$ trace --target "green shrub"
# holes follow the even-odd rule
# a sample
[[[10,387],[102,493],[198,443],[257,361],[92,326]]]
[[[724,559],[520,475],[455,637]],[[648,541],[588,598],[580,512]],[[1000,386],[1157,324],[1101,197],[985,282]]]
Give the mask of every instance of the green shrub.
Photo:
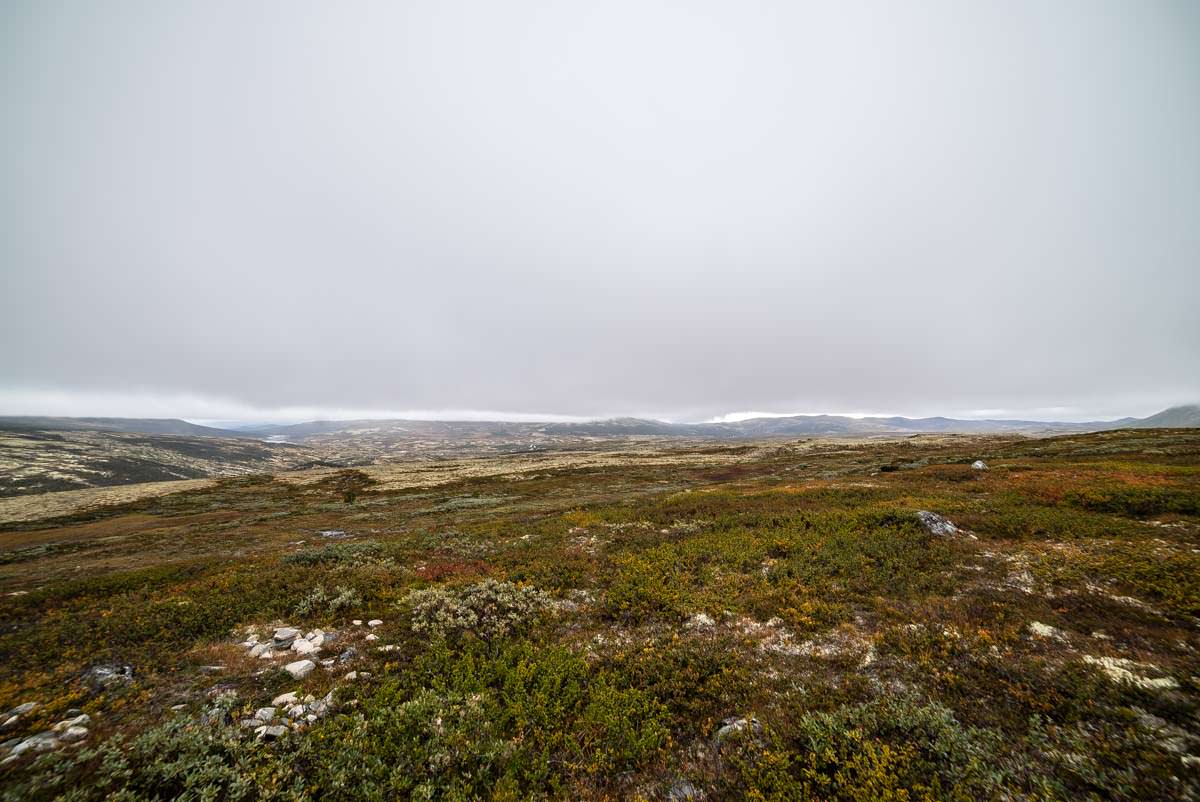
[[[363,599],[357,590],[340,586],[336,587],[333,596],[326,592],[323,586],[317,586],[314,590],[304,597],[295,607],[295,614],[302,617],[314,614],[327,614],[332,615],[344,610],[353,609],[359,607],[363,604]]]
[[[768,729],[760,738],[748,728],[731,736],[726,759],[731,769],[727,778],[728,791],[753,799],[818,800],[857,802],[928,800],[969,800],[991,798],[999,788],[999,779],[986,769],[992,752],[985,734],[962,727],[947,708],[901,696],[841,708],[831,713],[810,713],[801,717],[786,739]]]
[[[648,769],[663,756],[668,740],[665,709],[646,693],[620,684],[618,677],[591,670],[584,660],[561,647],[544,648],[522,641],[484,642],[470,639],[457,648],[437,641],[403,673],[388,678],[359,700],[358,714],[336,717],[311,731],[302,743],[293,769],[305,776],[314,799],[433,799],[442,800],[572,798],[580,785],[612,781],[614,774]]]
[[[360,541],[362,542],[329,544],[322,547],[305,549],[286,556],[282,560],[285,564],[312,567],[318,566],[329,567],[356,567],[379,564],[385,561],[383,554],[383,545],[374,541]]]
[[[225,727],[211,728],[181,718],[149,729],[127,740],[117,735],[97,747],[87,747],[77,752],[53,752],[39,756],[27,770],[6,778],[4,802],[33,802],[52,799],[80,802],[111,800],[130,802],[178,800],[228,800],[257,799],[261,794],[253,779],[256,766],[264,761],[260,751],[240,741],[235,731]]]
[[[481,582],[457,588],[438,587],[410,592],[400,603],[401,608],[411,610],[411,625],[415,632],[437,638],[461,635],[468,632],[485,640],[502,637],[532,625],[549,604],[549,597],[539,590],[492,579],[486,579]]]
[[[1200,493],[1192,489],[1169,487],[1090,487],[1069,491],[1063,499],[1070,505],[1093,511],[1140,517],[1165,513],[1177,513],[1193,515],[1200,515]]]

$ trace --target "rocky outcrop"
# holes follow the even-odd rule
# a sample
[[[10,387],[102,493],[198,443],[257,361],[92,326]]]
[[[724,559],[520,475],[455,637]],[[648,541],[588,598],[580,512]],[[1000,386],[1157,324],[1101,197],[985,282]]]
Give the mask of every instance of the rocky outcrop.
[[[921,525],[929,534],[940,537],[948,537],[953,536],[959,533],[959,529],[947,518],[934,512],[924,510],[920,510],[916,514]]]

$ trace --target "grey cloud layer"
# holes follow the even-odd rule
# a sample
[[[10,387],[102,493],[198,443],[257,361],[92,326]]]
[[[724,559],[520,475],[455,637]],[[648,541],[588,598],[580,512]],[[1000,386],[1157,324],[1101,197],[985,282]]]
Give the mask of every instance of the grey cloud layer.
[[[0,388],[208,394],[262,407],[544,410],[584,416],[652,411],[690,418],[740,409],[928,411],[1068,405],[1133,413],[1200,395],[1200,6],[1190,2],[768,3],[747,2],[61,3],[6,3],[0,26],[0,98],[7,113],[0,159]]]

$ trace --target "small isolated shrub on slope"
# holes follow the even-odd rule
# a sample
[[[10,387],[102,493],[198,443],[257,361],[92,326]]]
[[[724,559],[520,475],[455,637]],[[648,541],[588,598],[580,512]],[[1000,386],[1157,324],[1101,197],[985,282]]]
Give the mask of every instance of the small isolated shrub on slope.
[[[343,543],[331,544],[318,548],[305,549],[284,557],[283,562],[287,565],[335,567],[345,566],[352,567],[384,563],[382,544],[375,541],[364,541],[355,543]]]
[[[452,589],[441,587],[412,591],[400,603],[400,607],[411,609],[412,627],[415,632],[435,637],[448,637],[470,632],[484,640],[499,638],[524,628],[533,623],[549,604],[549,597],[541,591],[530,587],[523,587],[509,582],[487,579],[479,583]]]
[[[334,595],[330,595],[322,586],[318,586],[295,606],[295,614],[299,616],[305,616],[324,613],[332,615],[343,610],[351,609],[362,606],[363,599],[356,589],[339,586],[335,588]]]

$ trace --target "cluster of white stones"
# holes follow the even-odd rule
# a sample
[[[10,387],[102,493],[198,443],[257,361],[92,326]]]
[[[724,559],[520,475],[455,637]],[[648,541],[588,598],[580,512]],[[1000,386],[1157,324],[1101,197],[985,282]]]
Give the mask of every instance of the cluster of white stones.
[[[310,694],[300,700],[298,692],[291,692],[279,695],[272,700],[271,706],[259,708],[252,718],[242,719],[238,725],[245,729],[253,729],[259,740],[279,738],[289,730],[300,730],[316,722],[332,709],[334,692],[332,690],[320,700]]]
[[[77,710],[67,711],[71,717],[58,722],[49,730],[21,738],[13,738],[0,745],[0,749],[8,750],[8,755],[0,762],[0,766],[6,765],[15,761],[25,753],[36,753],[50,751],[64,746],[78,744],[89,737],[90,716]],[[33,711],[37,707],[37,703],[30,702],[21,705],[4,714],[4,728],[14,726],[21,716]]]
[[[316,655],[333,636],[320,629],[315,629],[301,635],[300,630],[286,626],[276,628],[271,639],[261,641],[253,628],[247,630],[247,639],[241,643],[251,657],[267,660],[275,659],[293,654],[300,655]]]

